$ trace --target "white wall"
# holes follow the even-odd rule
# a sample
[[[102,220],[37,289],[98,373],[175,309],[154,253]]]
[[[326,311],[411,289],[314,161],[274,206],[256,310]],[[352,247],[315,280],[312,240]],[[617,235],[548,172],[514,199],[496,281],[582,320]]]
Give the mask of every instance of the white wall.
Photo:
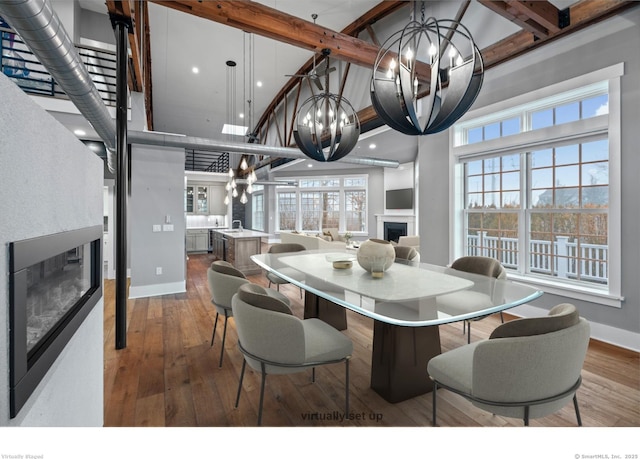
[[[131,197],[129,203],[130,251],[131,281],[129,294],[131,298],[186,292],[185,274],[186,270],[185,237],[184,189],[184,149],[133,145],[131,150]],[[154,225],[160,226],[161,231],[153,232]],[[162,269],[162,274],[156,274],[157,267]],[[166,225],[172,226],[171,231]]]
[[[546,45],[527,55],[488,71],[480,94],[472,109],[478,108],[623,62],[626,71],[621,80],[622,133],[621,146],[622,232],[622,293],[625,299],[621,309],[546,293],[532,304],[544,310],[564,301],[575,303],[581,314],[592,322],[592,328],[602,339],[630,347],[638,348],[638,334],[640,330],[640,284],[637,279],[640,268],[640,246],[638,242],[640,231],[640,214],[636,197],[640,194],[640,183],[637,177],[640,166],[640,156],[637,152],[637,125],[640,118],[640,44],[640,9],[635,8],[575,34]],[[427,235],[421,241],[421,259],[429,263],[441,264],[451,262],[448,250],[452,231],[449,220],[449,160],[447,154],[449,147],[448,132],[422,138],[420,142],[420,221],[421,235]]]
[[[103,299],[99,301],[61,353],[16,418],[10,420],[9,401],[9,299],[7,270],[8,264],[6,246],[9,242],[102,224],[103,163],[97,156],[4,76],[0,73],[0,92],[2,99],[0,107],[0,244],[4,248],[0,254],[0,363],[0,426],[103,426]]]

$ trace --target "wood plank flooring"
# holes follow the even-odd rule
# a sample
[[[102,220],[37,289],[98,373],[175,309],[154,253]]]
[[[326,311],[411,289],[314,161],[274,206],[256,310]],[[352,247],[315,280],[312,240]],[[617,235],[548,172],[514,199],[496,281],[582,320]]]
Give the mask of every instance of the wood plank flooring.
[[[215,311],[211,303],[206,277],[206,268],[214,259],[211,254],[190,255],[188,263],[187,293],[129,300],[127,348],[114,350],[114,282],[105,280],[104,363],[104,425],[108,427],[129,426],[256,426],[260,376],[248,369],[245,375],[239,408],[233,408],[243,359],[236,346],[237,336],[233,319],[229,320],[222,368],[218,368],[223,321],[220,317],[213,347],[210,346]],[[373,322],[369,319],[348,311],[348,329],[344,332],[355,343],[351,365],[351,419],[340,419],[344,404],[344,366],[340,364],[318,368],[314,384],[309,372],[267,378],[263,419],[263,426],[431,426],[431,393],[396,404],[388,403],[369,388]],[[592,340],[583,371],[583,383],[578,393],[583,425],[595,427],[640,426],[640,363],[639,354]],[[522,426],[521,420],[496,416],[476,408],[463,398],[442,389],[438,395],[438,425],[443,426]],[[574,407],[570,404],[553,415],[531,421],[532,426],[576,426]],[[445,351],[467,343],[460,324],[440,326],[442,347]],[[485,339],[499,323],[499,316],[495,315],[472,325],[472,340]],[[283,285],[280,290],[289,297],[296,315],[302,317],[303,304],[297,287]],[[254,275],[249,280],[267,286],[265,275]]]

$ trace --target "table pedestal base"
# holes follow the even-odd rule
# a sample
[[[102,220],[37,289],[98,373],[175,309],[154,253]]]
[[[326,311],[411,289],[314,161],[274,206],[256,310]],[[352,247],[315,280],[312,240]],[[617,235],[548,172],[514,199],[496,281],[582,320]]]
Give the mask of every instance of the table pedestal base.
[[[318,296],[306,290],[305,294],[304,319],[313,318],[318,318],[331,325],[338,330],[343,330],[347,329],[346,309],[343,307],[333,302]]]
[[[389,324],[374,320],[374,328],[373,349],[371,375],[371,388],[390,403],[396,403],[430,392],[433,388],[433,384],[427,373],[427,363],[433,357],[441,353],[439,330],[438,326],[420,327],[406,327]]]

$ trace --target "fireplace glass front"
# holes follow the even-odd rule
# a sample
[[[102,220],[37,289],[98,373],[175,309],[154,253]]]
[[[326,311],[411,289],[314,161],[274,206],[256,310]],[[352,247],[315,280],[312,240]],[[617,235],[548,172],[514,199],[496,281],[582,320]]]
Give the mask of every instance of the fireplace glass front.
[[[11,416],[14,418],[102,295],[101,263],[102,225],[9,243],[10,261],[9,279],[10,289],[10,350]]]

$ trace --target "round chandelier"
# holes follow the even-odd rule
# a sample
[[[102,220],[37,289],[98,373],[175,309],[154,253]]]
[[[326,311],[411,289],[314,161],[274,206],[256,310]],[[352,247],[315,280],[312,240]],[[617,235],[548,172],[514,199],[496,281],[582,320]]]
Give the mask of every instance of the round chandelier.
[[[371,83],[371,95],[372,105],[380,118],[391,128],[408,135],[423,135],[436,133],[447,129],[471,107],[481,88],[484,70],[482,56],[467,28],[458,21],[447,19],[424,18],[424,2],[420,21],[412,20],[401,30],[393,34],[382,46],[375,61]]]
[[[317,161],[325,162],[338,160],[347,155],[356,146],[360,133],[360,123],[356,111],[346,98],[329,92],[329,73],[336,68],[329,68],[329,49],[323,49],[326,61],[326,67],[322,73],[325,77],[325,83],[324,92],[312,95],[302,103],[297,113],[293,133],[297,146],[306,156]],[[315,81],[318,86],[322,91],[322,85]]]

